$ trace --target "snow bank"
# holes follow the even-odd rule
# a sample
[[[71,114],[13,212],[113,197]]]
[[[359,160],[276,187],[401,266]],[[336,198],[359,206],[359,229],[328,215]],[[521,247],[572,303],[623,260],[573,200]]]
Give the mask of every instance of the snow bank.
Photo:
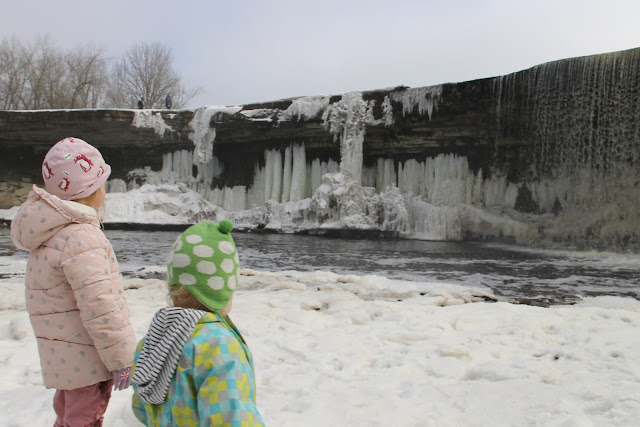
[[[614,297],[590,298],[574,306],[539,307],[483,302],[490,294],[485,290],[450,285],[445,282],[418,283],[394,281],[376,276],[338,275],[326,272],[258,271],[244,269],[231,315],[254,352],[259,407],[267,426],[348,426],[573,425],[635,425],[640,413],[638,386],[640,379],[640,303],[636,300]],[[0,384],[0,424],[16,426],[53,425],[54,417],[51,407],[53,391],[43,388],[35,340],[24,309],[23,278],[17,271],[25,266],[5,260],[0,265],[3,300],[0,310],[0,362],[3,374]],[[125,281],[134,326],[138,336],[142,338],[155,311],[166,303],[166,284],[160,280],[130,278]],[[131,389],[114,393],[105,417],[105,427],[139,426],[130,410]]]
[[[189,191],[184,184],[177,185],[145,185],[138,189],[132,190],[126,193],[109,193],[103,209],[103,222],[115,222],[149,224],[190,224],[207,219],[215,218],[220,208],[208,202],[195,192]]]

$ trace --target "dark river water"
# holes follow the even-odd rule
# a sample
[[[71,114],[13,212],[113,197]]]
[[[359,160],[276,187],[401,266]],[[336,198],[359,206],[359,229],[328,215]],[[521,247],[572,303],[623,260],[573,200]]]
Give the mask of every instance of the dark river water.
[[[640,298],[640,255],[629,255],[543,250],[498,244],[467,242],[437,242],[391,239],[352,239],[283,234],[257,234],[235,232],[234,236],[243,268],[273,271],[292,270],[306,272],[322,270],[342,274],[376,275],[394,279],[421,282],[442,282],[490,289],[497,295],[508,298],[515,302],[537,305],[568,304],[579,300],[581,296],[612,295]],[[168,250],[180,232],[158,231],[131,231],[109,230],[105,232],[111,241],[118,258],[123,275],[133,275],[144,266],[164,266]],[[0,229],[0,256],[27,257],[24,252],[16,251],[11,242],[8,229]]]

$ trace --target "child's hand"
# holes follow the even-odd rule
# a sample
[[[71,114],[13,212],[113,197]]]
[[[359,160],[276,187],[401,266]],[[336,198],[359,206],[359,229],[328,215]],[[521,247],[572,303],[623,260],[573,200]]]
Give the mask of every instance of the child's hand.
[[[114,390],[123,390],[128,388],[130,384],[130,379],[131,367],[128,367],[121,370],[113,371],[114,383]]]

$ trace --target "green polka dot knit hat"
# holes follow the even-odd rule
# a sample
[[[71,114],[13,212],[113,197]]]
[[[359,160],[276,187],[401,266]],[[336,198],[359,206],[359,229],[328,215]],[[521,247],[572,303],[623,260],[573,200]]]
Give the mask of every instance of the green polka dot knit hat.
[[[234,225],[228,220],[223,220],[219,223],[203,221],[190,227],[180,235],[170,250],[167,267],[169,287],[176,285],[181,285],[212,311],[224,309],[237,287],[239,278],[239,260],[235,244],[230,234]]]

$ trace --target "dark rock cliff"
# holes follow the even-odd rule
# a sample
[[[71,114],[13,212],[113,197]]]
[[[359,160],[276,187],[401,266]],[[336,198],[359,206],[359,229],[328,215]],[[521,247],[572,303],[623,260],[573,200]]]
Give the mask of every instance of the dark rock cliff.
[[[41,182],[41,166],[43,157],[53,144],[66,137],[73,136],[83,139],[100,149],[104,157],[113,167],[113,177],[123,177],[130,170],[146,165],[156,169],[160,167],[162,162],[161,154],[181,149],[193,149],[193,144],[188,138],[186,132],[179,131],[174,133],[168,132],[161,138],[152,129],[132,127],[135,110],[108,110],[0,111],[0,145],[2,152],[0,159],[0,180],[28,177],[35,182]],[[165,121],[179,129],[186,129],[194,113],[186,111],[171,117],[165,112]]]

